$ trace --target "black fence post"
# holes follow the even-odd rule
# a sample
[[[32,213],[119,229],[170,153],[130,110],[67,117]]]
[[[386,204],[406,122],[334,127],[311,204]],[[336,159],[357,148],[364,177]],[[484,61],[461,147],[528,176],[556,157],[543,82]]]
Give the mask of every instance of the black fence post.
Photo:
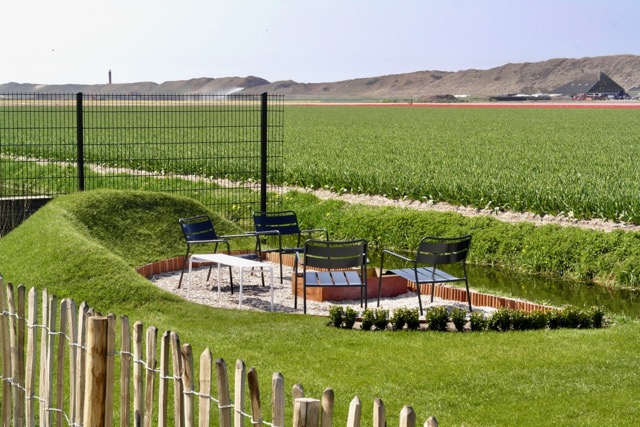
[[[263,213],[267,211],[267,183],[268,151],[268,116],[267,112],[268,108],[268,95],[265,91],[261,96],[261,169],[260,203],[260,209]]]
[[[76,108],[77,130],[77,157],[78,179],[78,190],[83,192],[85,188],[84,167],[84,137],[83,114],[83,96],[82,92],[78,92],[76,98]]]

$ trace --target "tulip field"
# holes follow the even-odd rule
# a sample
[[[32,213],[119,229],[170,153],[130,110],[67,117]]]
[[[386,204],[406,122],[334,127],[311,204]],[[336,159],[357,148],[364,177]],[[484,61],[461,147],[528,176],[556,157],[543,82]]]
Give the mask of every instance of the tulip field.
[[[484,208],[567,215],[579,218],[601,218],[640,224],[640,109],[570,108],[435,108],[388,106],[287,106],[285,112],[284,183],[313,188],[327,188],[339,192],[378,194],[397,199],[405,198],[423,201],[441,201]]]

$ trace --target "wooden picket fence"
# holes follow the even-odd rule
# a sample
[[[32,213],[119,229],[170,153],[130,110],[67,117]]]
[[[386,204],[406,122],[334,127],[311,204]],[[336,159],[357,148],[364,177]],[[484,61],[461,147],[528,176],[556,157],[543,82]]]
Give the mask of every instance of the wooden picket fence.
[[[224,427],[244,427],[246,423],[276,427],[285,427],[285,392],[283,375],[275,372],[272,377],[271,422],[263,419],[257,373],[254,368],[247,370],[243,360],[236,360],[233,402],[230,392],[228,371],[224,359],[213,360],[211,350],[205,349],[199,357],[199,377],[195,378],[194,356],[190,344],[181,344],[177,333],[167,331],[162,334],[158,348],[156,327],[150,326],[144,331],[142,322],[135,322],[131,330],[128,316],[120,317],[120,349],[116,350],[116,317],[112,314],[105,316],[95,312],[84,302],[77,306],[72,299],[64,299],[58,304],[57,298],[44,290],[39,299],[35,289],[26,290],[22,284],[15,289],[10,283],[5,287],[0,275],[0,339],[2,347],[0,417],[3,426],[132,426],[170,426],[182,427],[218,425]],[[323,391],[321,399],[307,398],[301,385],[295,383],[291,392],[293,427],[330,427],[333,423],[334,394],[330,388]],[[356,395],[350,403],[346,427],[359,427],[362,415],[362,404]],[[373,427],[384,427],[387,423],[384,404],[377,398],[373,403]],[[399,426],[412,427],[416,425],[416,415],[411,406],[404,406],[399,416]],[[424,426],[437,426],[437,420],[429,416]],[[217,391],[216,397],[211,394],[214,381]],[[116,388],[116,376],[120,384]]]

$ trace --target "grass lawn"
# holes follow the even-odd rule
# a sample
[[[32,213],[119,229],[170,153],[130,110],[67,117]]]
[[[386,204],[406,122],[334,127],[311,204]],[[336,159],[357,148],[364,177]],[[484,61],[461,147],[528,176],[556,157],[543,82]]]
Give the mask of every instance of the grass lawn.
[[[99,311],[128,315],[132,322],[140,320],[159,329],[177,331],[183,343],[190,343],[197,357],[207,347],[231,367],[237,358],[258,370],[266,420],[270,419],[269,401],[271,373],[282,372],[288,395],[294,383],[302,383],[308,397],[319,397],[326,387],[331,387],[336,394],[335,425],[345,424],[350,400],[357,394],[363,402],[363,425],[370,425],[373,400],[379,396],[386,405],[388,422],[395,424],[403,405],[412,404],[420,424],[430,415],[436,416],[441,426],[538,425],[635,425],[640,417],[640,324],[631,321],[604,329],[576,330],[553,330],[503,333],[365,332],[339,330],[325,326],[327,318],[218,309],[189,303],[158,289],[134,272],[134,267],[150,261],[183,254],[184,246],[177,218],[206,212],[206,208],[189,199],[156,193],[96,191],[59,197],[0,241],[0,272],[6,281],[47,289],[59,297],[72,297],[78,302],[85,300]],[[221,234],[238,232],[234,225],[217,218],[213,220]],[[287,420],[291,419],[291,402],[287,401]],[[235,243],[250,247],[251,241]]]

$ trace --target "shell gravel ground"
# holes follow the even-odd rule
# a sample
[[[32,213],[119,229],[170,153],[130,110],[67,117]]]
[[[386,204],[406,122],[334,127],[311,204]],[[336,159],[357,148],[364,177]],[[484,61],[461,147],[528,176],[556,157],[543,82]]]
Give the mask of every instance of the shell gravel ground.
[[[245,271],[243,277],[242,307],[239,306],[239,287],[240,275],[238,269],[233,269],[234,293],[230,293],[229,268],[222,266],[220,270],[220,292],[218,292],[218,272],[216,266],[212,270],[210,280],[206,281],[209,267],[199,267],[192,270],[190,287],[186,271],[181,288],[177,289],[181,271],[164,273],[152,276],[148,279],[158,287],[190,301],[219,308],[270,311],[271,296],[269,282],[269,274],[265,274],[265,286],[262,286],[261,273]],[[298,309],[294,308],[294,298],[291,288],[292,267],[283,267],[283,283],[280,283],[278,264],[273,264],[274,278],[274,298],[273,311],[303,314],[303,299],[298,296]],[[328,316],[330,307],[336,305],[352,308],[359,313],[364,309],[360,307],[360,300],[318,302],[307,299],[307,314],[322,316]],[[380,306],[392,313],[393,309],[401,307],[412,308],[418,307],[417,293],[409,290],[406,294],[391,298],[381,298]],[[429,296],[421,296],[424,309],[434,306],[446,306],[450,309],[454,307],[467,308],[466,303],[435,298],[432,304]],[[487,315],[496,310],[490,307],[473,307],[475,311],[480,311]],[[369,298],[367,307],[376,308],[378,301],[374,298]]]

